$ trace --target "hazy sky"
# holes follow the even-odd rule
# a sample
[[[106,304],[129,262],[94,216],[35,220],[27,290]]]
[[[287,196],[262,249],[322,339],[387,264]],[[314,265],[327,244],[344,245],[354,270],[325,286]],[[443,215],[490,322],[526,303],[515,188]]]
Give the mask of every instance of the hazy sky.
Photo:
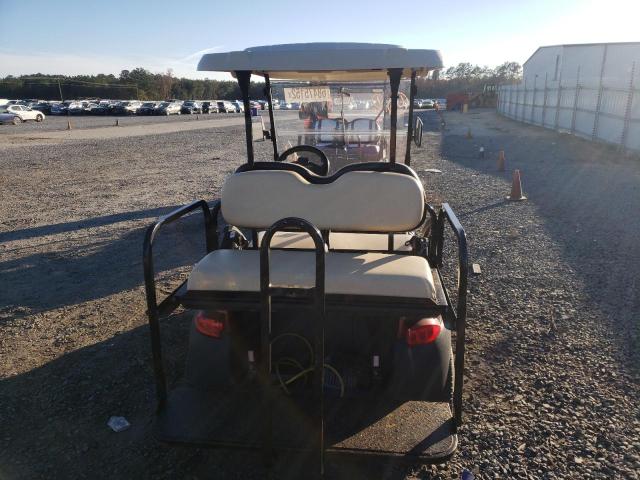
[[[215,74],[195,71],[201,53],[242,49],[249,46],[311,41],[347,41],[393,43],[412,48],[432,48],[441,50],[446,67],[464,61],[493,67],[509,59],[523,63],[538,46],[565,43],[639,41],[640,0],[581,1],[577,0],[541,0],[528,2],[515,0],[481,1],[445,0],[437,1],[328,0],[313,2],[308,0],[255,2],[249,1],[177,0],[0,0],[0,76],[39,73],[55,74],[114,73],[140,66],[157,73],[172,67],[176,75],[197,78],[216,78]]]

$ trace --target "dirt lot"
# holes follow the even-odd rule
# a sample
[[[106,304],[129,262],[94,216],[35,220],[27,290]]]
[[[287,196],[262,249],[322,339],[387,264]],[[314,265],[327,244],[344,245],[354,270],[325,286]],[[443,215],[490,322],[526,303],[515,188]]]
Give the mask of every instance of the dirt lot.
[[[446,115],[446,131],[425,133],[425,146],[415,150],[413,163],[433,201],[449,201],[467,230],[472,262],[481,264],[483,274],[470,278],[465,427],[461,430],[459,451],[449,464],[439,467],[356,466],[330,465],[330,478],[459,478],[464,468],[483,478],[638,478],[640,463],[639,327],[640,227],[640,162],[603,146],[505,120],[488,111]],[[141,247],[144,229],[155,217],[196,198],[215,199],[224,178],[244,159],[243,128],[212,123],[205,128],[110,138],[62,139],[55,144],[38,138],[15,141],[13,129],[0,129],[1,202],[0,222],[0,478],[265,478],[259,456],[227,451],[194,450],[157,444],[151,436],[153,387],[142,283]],[[174,285],[203,250],[196,216],[167,234],[157,250],[164,292]],[[513,204],[504,200],[510,189],[510,174],[496,172],[495,159],[500,148],[506,150],[508,170],[520,168],[528,201]],[[179,365],[185,323],[173,316],[162,324],[171,366]],[[111,415],[124,415],[133,426],[116,435],[105,424]],[[304,477],[285,459],[276,465],[274,476]],[[270,159],[269,144],[256,142],[257,158]],[[486,148],[486,159],[477,158],[480,144]],[[428,167],[442,170],[441,174],[427,172]],[[464,138],[469,127],[474,138]]]

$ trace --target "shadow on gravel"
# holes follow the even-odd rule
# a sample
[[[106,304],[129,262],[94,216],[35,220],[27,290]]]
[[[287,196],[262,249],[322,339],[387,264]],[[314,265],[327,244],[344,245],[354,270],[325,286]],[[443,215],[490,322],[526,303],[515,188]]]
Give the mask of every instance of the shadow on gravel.
[[[480,136],[475,133],[472,140],[462,135],[443,135],[441,157],[465,167],[505,180],[504,196],[509,195],[512,171],[517,168],[522,172],[523,189],[529,203],[535,205],[547,231],[562,249],[562,256],[587,286],[585,292],[598,306],[611,329],[624,331],[625,335],[619,337],[623,351],[632,352],[638,348],[638,324],[633,318],[640,309],[640,268],[640,214],[640,163],[637,158],[626,156],[614,148],[536,127],[519,124],[498,117],[495,122],[507,122],[505,129],[491,128],[495,135]],[[492,203],[459,214],[463,218],[506,204],[501,198]],[[504,149],[506,154],[506,173],[497,172],[497,158],[499,149]],[[477,157],[480,144],[486,148],[485,159]],[[633,367],[637,372],[640,365],[637,353]]]
[[[3,234],[4,242],[8,239],[27,238],[43,235],[76,233],[77,237],[71,236],[64,239],[65,250],[43,251],[0,262],[0,275],[5,286],[0,293],[0,304],[9,308],[9,319],[97,299],[140,286],[143,282],[142,255],[143,240],[146,228],[158,215],[171,211],[174,207],[168,207],[113,215],[81,221],[22,230]],[[160,275],[164,272],[195,263],[205,252],[204,232],[201,214],[195,213],[167,226],[160,234],[154,248],[156,273]],[[117,230],[90,232],[91,228],[147,218],[144,227],[129,227],[124,234]],[[56,244],[53,240],[46,245]],[[29,247],[22,249],[28,252]]]
[[[132,212],[126,212],[76,221],[35,227],[5,232],[0,232],[0,242],[6,242],[43,236],[59,234],[74,231],[98,227],[134,220],[157,217],[167,213],[178,207],[174,206],[172,207],[163,207]]]

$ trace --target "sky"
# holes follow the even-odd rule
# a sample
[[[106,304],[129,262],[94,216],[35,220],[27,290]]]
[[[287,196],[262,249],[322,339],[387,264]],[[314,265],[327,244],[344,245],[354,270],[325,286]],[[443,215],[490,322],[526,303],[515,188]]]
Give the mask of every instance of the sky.
[[[637,24],[640,17],[640,0],[548,0],[526,1],[513,0],[479,1],[461,0],[419,1],[359,0],[283,1],[145,0],[0,0],[0,76],[38,73],[67,75],[105,73],[119,74],[121,70],[142,67],[154,72],[163,72],[171,68],[177,76],[193,78],[227,78],[220,74],[196,71],[196,65],[203,53],[240,50],[250,46],[317,41],[348,41],[398,44],[408,48],[440,49],[446,67],[465,62],[493,67],[507,60],[523,63],[539,46],[568,43],[584,43],[640,41]]]

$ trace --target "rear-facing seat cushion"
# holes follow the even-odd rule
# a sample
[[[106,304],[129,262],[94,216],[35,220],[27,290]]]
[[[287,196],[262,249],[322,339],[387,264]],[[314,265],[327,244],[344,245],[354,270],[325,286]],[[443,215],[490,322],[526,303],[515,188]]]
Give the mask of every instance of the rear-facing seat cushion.
[[[329,249],[335,250],[388,251],[388,234],[362,233],[329,232]],[[271,248],[314,249],[314,244],[311,238],[307,233],[301,232],[288,232],[283,231],[275,233],[270,245]],[[403,251],[407,252],[412,250],[410,243],[409,243],[414,235],[413,233],[397,233],[393,235],[393,251],[399,252]],[[258,238],[261,245],[264,232],[258,232]]]
[[[236,173],[227,179],[222,190],[221,206],[223,216],[228,223],[239,227],[258,228],[268,228],[277,221],[287,217],[303,218],[319,229],[353,232],[405,232],[415,229],[423,219],[424,209],[424,193],[422,183],[413,176],[396,172],[351,171],[344,173],[327,183],[311,183],[296,172],[283,170],[256,170]]]
[[[377,253],[363,253],[329,252],[325,254],[325,294],[399,297],[434,300],[434,287],[432,273],[427,261],[420,256]],[[187,287],[189,291],[241,292],[260,292],[260,252],[256,250],[216,250],[196,264],[188,280]],[[314,286],[315,272],[315,252],[277,250],[271,251],[270,278],[272,286],[288,288],[309,288]]]

